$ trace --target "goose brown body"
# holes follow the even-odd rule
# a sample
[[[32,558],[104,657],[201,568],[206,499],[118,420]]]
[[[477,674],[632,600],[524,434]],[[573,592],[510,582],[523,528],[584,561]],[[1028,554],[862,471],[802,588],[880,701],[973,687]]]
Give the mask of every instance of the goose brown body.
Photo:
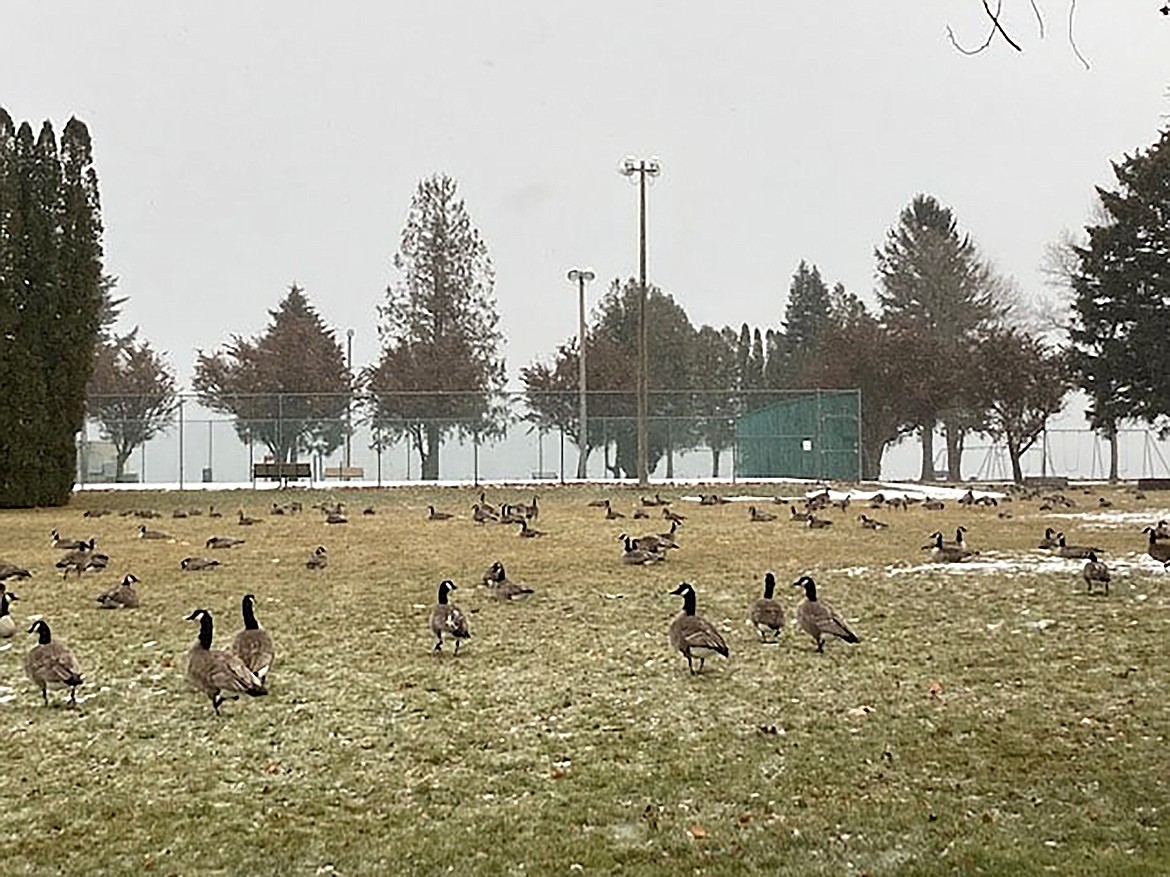
[[[669,632],[670,645],[685,656],[692,674],[701,673],[704,665],[706,655],[713,652],[729,658],[729,649],[723,637],[710,621],[696,613],[696,596],[693,588],[689,583],[683,582],[670,594],[684,597],[684,607],[682,612],[672,621]],[[694,668],[693,660],[697,657],[699,661],[698,671]]]
[[[236,634],[229,648],[230,652],[238,657],[261,682],[265,681],[274,660],[275,653],[272,638],[268,632],[259,626],[254,613],[255,596],[247,593],[242,599],[241,608],[245,628]]]
[[[430,619],[430,628],[436,639],[434,651],[441,654],[444,633],[453,639],[455,643],[454,655],[458,654],[461,641],[471,637],[466,616],[460,608],[448,600],[449,593],[457,588],[451,580],[443,580],[438,587],[438,599],[431,612]]]
[[[1142,531],[1149,534],[1147,553],[1151,558],[1163,564],[1164,567],[1170,567],[1170,541],[1165,542],[1159,541],[1158,530],[1153,527],[1147,527]]]
[[[755,601],[750,612],[749,618],[760,634],[762,640],[766,640],[770,637],[774,639],[778,639],[783,630],[786,613],[783,606],[774,599],[775,578],[773,573],[769,572],[765,574],[763,596]]]
[[[815,582],[810,576],[803,576],[794,583],[794,587],[804,587],[806,598],[797,606],[796,617],[799,626],[816,641],[818,652],[824,652],[825,636],[835,636],[849,643],[859,643],[859,639],[849,628],[845,621],[832,606],[818,599]]]
[[[96,601],[101,608],[110,609],[138,608],[140,604],[139,593],[133,588],[133,584],[139,581],[133,574],[127,574],[120,583],[97,597]]]
[[[1087,587],[1087,592],[1092,594],[1098,584],[1103,586],[1104,592],[1108,596],[1111,577],[1110,572],[1106,564],[1098,560],[1095,552],[1090,552],[1088,560],[1083,568],[1082,575]]]
[[[69,688],[70,692],[70,704],[76,704],[76,689],[84,683],[80,666],[72,651],[58,642],[53,641],[48,623],[42,619],[34,622],[28,632],[38,634],[39,642],[25,655],[24,666],[27,676],[41,690],[44,704],[48,705],[47,689]]]
[[[10,613],[10,603],[18,599],[17,595],[6,592],[2,585],[0,588],[0,638],[11,638],[16,632],[16,625]]]
[[[253,697],[266,695],[267,691],[262,682],[248,667],[241,658],[229,651],[212,649],[213,623],[210,611],[197,609],[187,619],[200,622],[200,637],[188,652],[185,675],[190,684],[208,696],[217,715],[221,704],[228,698],[236,699],[242,693]]]

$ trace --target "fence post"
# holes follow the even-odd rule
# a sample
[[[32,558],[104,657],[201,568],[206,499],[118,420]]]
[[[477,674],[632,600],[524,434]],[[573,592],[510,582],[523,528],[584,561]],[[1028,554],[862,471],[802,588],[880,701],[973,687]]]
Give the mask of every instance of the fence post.
[[[479,487],[479,443],[478,430],[473,433],[473,485]]]
[[[564,484],[565,443],[565,435],[563,426],[559,428],[560,440],[560,456],[559,479],[561,484]]]
[[[185,485],[184,454],[185,425],[184,420],[184,399],[180,396],[178,402],[178,418],[179,424],[178,447],[179,459],[178,464],[179,486],[180,491],[184,490]]]

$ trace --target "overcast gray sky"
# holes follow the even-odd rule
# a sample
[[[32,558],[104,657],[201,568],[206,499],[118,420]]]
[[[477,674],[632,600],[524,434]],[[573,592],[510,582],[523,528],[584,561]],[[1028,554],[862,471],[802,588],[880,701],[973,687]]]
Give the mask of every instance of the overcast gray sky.
[[[1045,244],[1084,222],[1095,183],[1110,181],[1109,160],[1153,141],[1170,108],[1170,24],[1152,0],[1091,0],[1077,5],[1076,36],[1093,69],[1084,71],[1065,38],[1067,0],[1042,0],[1049,33],[1040,41],[1026,0],[1006,0],[1008,24],[1026,48],[1021,55],[1000,42],[980,57],[962,57],[946,41],[947,23],[972,44],[985,34],[979,0],[869,0],[693,3],[494,0],[490,3],[77,2],[7,4],[0,64],[0,103],[18,120],[83,118],[93,133],[104,204],[107,268],[119,277],[126,319],[167,352],[187,384],[196,348],[214,349],[233,332],[256,333],[291,280],[301,283],[332,326],[356,328],[355,361],[376,357],[376,310],[416,182],[437,170],[454,175],[493,257],[510,376],[576,330],[575,294],[564,274],[573,265],[592,266],[604,280],[637,272],[636,190],[615,171],[624,154],[659,156],[664,168],[650,195],[650,279],[675,295],[696,324],[771,324],[781,320],[788,281],[801,258],[815,262],[827,278],[871,299],[874,248],[915,192],[930,192],[949,205],[990,258],[1029,293],[1043,291],[1039,266]]]

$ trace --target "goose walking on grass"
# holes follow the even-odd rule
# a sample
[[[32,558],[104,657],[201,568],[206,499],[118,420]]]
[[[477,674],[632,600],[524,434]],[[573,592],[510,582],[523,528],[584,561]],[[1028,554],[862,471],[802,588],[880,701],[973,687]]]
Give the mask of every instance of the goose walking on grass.
[[[754,602],[749,617],[751,623],[755,626],[764,642],[770,638],[774,641],[778,640],[783,630],[786,613],[784,607],[774,599],[775,579],[773,572],[767,572],[764,578],[764,587],[763,596]]]
[[[1152,559],[1163,564],[1164,568],[1170,568],[1170,541],[1164,542],[1160,542],[1156,528],[1147,526],[1142,531],[1149,534],[1147,553]]]
[[[109,556],[95,550],[95,539],[90,539],[85,548],[72,551],[63,556],[56,564],[56,568],[63,570],[63,578],[67,577],[68,573],[71,569],[75,570],[79,576],[87,570],[91,569],[102,570],[108,566]]]
[[[683,581],[670,595],[683,596],[684,603],[682,612],[672,621],[669,632],[671,646],[686,656],[689,669],[692,675],[702,672],[706,656],[710,653],[717,653],[729,658],[729,649],[723,637],[710,621],[703,616],[696,614],[696,596],[693,586]],[[697,657],[699,661],[698,671],[695,669],[693,661]]]
[[[204,609],[196,609],[186,620],[200,622],[200,631],[198,639],[188,652],[185,673],[186,678],[191,685],[208,696],[217,715],[221,704],[228,698],[237,699],[241,693],[254,697],[266,695],[267,691],[263,683],[239,657],[231,652],[212,649],[213,633],[213,622],[211,613]]]
[[[849,643],[859,643],[859,639],[849,628],[845,621],[832,606],[818,599],[816,584],[812,577],[805,575],[792,584],[805,590],[805,599],[797,606],[796,619],[800,627],[814,639],[817,645],[817,651],[823,653],[826,636],[835,636]]]
[[[437,654],[441,654],[444,633],[455,641],[454,655],[458,655],[461,640],[471,638],[466,616],[458,606],[448,601],[449,593],[457,588],[451,580],[444,580],[439,584],[437,602],[432,608],[430,619],[430,629],[436,639],[433,651]]]
[[[101,608],[108,609],[129,609],[138,608],[140,604],[139,594],[132,586],[139,581],[133,574],[127,574],[120,583],[97,597],[96,601]]]
[[[247,593],[242,599],[241,605],[244,628],[236,634],[229,648],[230,652],[238,657],[261,682],[265,682],[275,656],[273,641],[269,633],[258,625],[254,612],[255,596]]]
[[[1082,575],[1087,587],[1087,593],[1092,594],[1098,584],[1103,586],[1104,592],[1108,596],[1111,577],[1110,572],[1106,564],[1098,560],[1096,553],[1091,551],[1088,559],[1083,568]]]
[[[38,634],[38,643],[25,656],[24,665],[27,676],[41,691],[44,704],[48,706],[47,688],[68,688],[70,692],[69,703],[76,706],[76,689],[83,684],[82,672],[78,662],[71,650],[58,642],[54,642],[47,622],[40,618],[33,623],[28,632]]]
[[[0,585],[0,638],[11,638],[16,632],[16,625],[10,613],[10,603],[20,599],[16,594],[8,592]]]
[[[327,549],[323,546],[318,546],[308,558],[305,564],[307,569],[323,569],[327,567],[328,563]]]

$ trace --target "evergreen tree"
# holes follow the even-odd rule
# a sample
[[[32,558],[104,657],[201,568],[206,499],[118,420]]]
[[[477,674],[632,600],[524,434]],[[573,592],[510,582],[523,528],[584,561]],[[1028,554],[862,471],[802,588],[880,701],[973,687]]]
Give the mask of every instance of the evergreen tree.
[[[300,287],[293,283],[275,311],[270,311],[271,321],[265,332],[253,340],[235,336],[223,350],[210,354],[198,352],[193,385],[202,403],[213,410],[233,415],[237,434],[245,443],[262,442],[278,462],[295,462],[299,453],[312,450],[327,455],[342,445],[346,433],[352,383],[344,352],[335,331],[327,327]]]
[[[818,351],[823,333],[830,317],[831,299],[829,290],[824,282],[816,265],[810,265],[802,259],[792,279],[785,316],[785,334],[791,353],[795,357],[803,353],[814,354]]]
[[[922,443],[922,480],[934,480],[933,433],[940,414],[960,390],[958,365],[950,357],[977,333],[993,325],[1004,313],[995,298],[996,279],[968,236],[960,235],[952,212],[931,196],[919,194],[902,212],[897,226],[888,231],[885,246],[875,251],[883,321],[893,328],[930,341],[939,357],[931,370],[932,380],[923,388],[915,403],[922,419],[919,425]]]
[[[445,437],[453,432],[461,437],[491,438],[504,434],[507,414],[499,398],[505,379],[505,366],[499,351],[501,338],[494,298],[494,271],[486,245],[472,224],[453,177],[437,175],[419,182],[393,263],[402,276],[400,282],[387,288],[385,302],[379,309],[384,347],[379,364],[363,373],[374,409],[375,426],[393,438],[407,436],[420,455],[423,479],[432,480],[439,478],[439,449]]]
[[[87,405],[89,414],[98,422],[102,437],[115,446],[115,480],[122,480],[126,463],[134,450],[168,429],[173,423],[178,404],[173,371],[147,341],[138,341],[133,331],[128,336],[99,344],[95,358],[94,370],[89,384]]]
[[[91,373],[102,299],[102,260],[100,203],[89,135],[84,124],[72,118],[65,128],[59,150],[52,124],[46,121],[35,139],[27,121],[14,132],[11,118],[0,110],[0,298],[0,326],[5,338],[0,357],[0,391],[6,403],[0,417],[0,506],[63,505],[71,495],[76,473],[76,435],[84,423],[85,388]]]
[[[1087,228],[1088,242],[1073,248],[1079,260],[1073,271],[1073,323],[1070,330],[1074,363],[1080,384],[1091,400],[1090,423],[1107,435],[1116,433],[1120,418],[1134,418],[1164,425],[1170,417],[1170,353],[1165,340],[1170,336],[1170,180],[1170,128],[1166,128],[1153,145],[1113,163],[1117,189],[1097,189],[1106,219]]]
[[[740,404],[736,390],[735,333],[731,328],[720,331],[705,325],[699,329],[691,346],[695,392],[693,397],[692,412],[698,418],[697,435],[710,450],[712,455],[712,477],[719,477],[723,452],[734,445],[736,419],[739,413]]]

